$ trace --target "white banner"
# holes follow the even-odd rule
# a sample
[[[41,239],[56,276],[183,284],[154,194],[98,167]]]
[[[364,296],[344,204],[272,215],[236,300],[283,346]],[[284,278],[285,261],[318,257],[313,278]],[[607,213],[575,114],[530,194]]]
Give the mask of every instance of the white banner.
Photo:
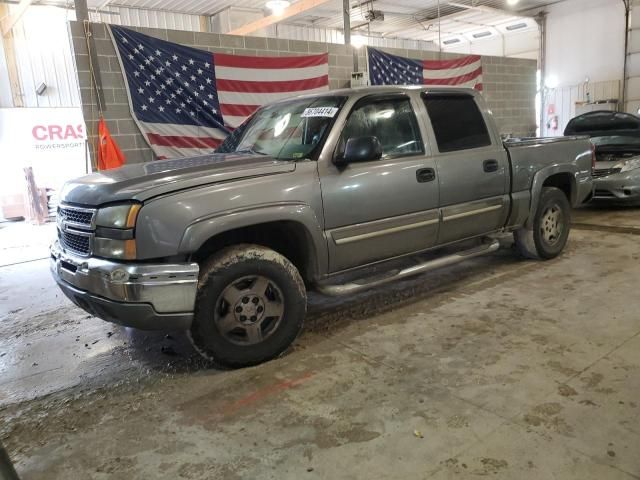
[[[0,195],[22,194],[26,190],[23,168],[29,166],[33,167],[35,179],[38,187],[47,187],[59,190],[63,183],[69,179],[84,175],[90,167],[86,152],[86,133],[81,108],[1,108],[0,116]]]

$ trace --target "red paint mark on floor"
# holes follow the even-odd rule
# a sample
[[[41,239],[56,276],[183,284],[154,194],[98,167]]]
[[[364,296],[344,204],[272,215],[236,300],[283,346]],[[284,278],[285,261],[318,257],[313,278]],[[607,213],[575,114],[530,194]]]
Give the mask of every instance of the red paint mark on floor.
[[[243,407],[253,404],[270,396],[292,388],[305,382],[312,378],[315,374],[312,372],[308,372],[298,378],[290,380],[286,380],[273,385],[268,386],[254,392],[226,406],[223,410],[223,414],[231,414]]]

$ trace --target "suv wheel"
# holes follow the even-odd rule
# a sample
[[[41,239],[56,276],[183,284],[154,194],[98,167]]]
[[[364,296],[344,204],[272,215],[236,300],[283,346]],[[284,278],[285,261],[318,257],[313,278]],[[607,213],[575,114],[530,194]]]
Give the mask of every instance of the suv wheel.
[[[516,248],[523,256],[531,258],[552,259],[559,255],[567,243],[571,222],[571,208],[568,200],[563,191],[554,187],[543,187],[540,199],[533,223],[533,230],[521,229],[514,233]]]
[[[190,332],[192,343],[201,355],[217,364],[229,367],[241,367],[253,365],[269,360],[285,352],[301,331],[306,311],[306,293],[303,281],[297,269],[286,258],[274,251],[262,246],[245,244],[226,248],[211,257],[201,268],[194,317]]]

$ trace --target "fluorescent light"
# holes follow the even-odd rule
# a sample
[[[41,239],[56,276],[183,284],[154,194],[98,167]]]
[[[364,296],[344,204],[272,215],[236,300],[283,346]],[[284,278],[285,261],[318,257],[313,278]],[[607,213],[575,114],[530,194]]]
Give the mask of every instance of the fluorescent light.
[[[268,0],[265,5],[267,9],[271,10],[272,14],[278,16],[282,15],[284,12],[284,10],[290,6],[290,2],[286,0]]]
[[[507,0],[507,4],[510,6],[514,6],[519,3],[520,0]]]
[[[352,36],[351,37],[351,44],[354,48],[358,49],[362,47],[363,46],[368,44],[368,38],[361,35],[354,35]]]
[[[527,27],[527,23],[523,22],[520,23],[509,25],[505,27],[507,31],[512,31],[520,29]]]

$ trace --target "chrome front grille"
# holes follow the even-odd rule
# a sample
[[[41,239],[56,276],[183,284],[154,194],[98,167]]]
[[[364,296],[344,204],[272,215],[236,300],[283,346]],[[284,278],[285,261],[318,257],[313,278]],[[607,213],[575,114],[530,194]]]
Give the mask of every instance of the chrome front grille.
[[[614,174],[619,173],[621,172],[621,168],[607,168],[603,169],[594,169],[592,173],[592,177],[594,178],[598,178]]]
[[[58,237],[63,248],[64,249],[79,255],[86,256],[90,254],[91,233],[81,233],[77,231],[68,231],[62,232],[58,229]]]
[[[94,234],[96,210],[66,205],[61,205],[58,209],[57,223],[58,229],[58,238],[61,246],[64,250],[77,255],[84,256],[90,256],[92,240]]]
[[[77,207],[63,206],[58,207],[58,220],[66,222],[69,225],[73,225],[82,228],[92,228],[93,224],[93,221],[96,211],[95,209],[89,209]]]

